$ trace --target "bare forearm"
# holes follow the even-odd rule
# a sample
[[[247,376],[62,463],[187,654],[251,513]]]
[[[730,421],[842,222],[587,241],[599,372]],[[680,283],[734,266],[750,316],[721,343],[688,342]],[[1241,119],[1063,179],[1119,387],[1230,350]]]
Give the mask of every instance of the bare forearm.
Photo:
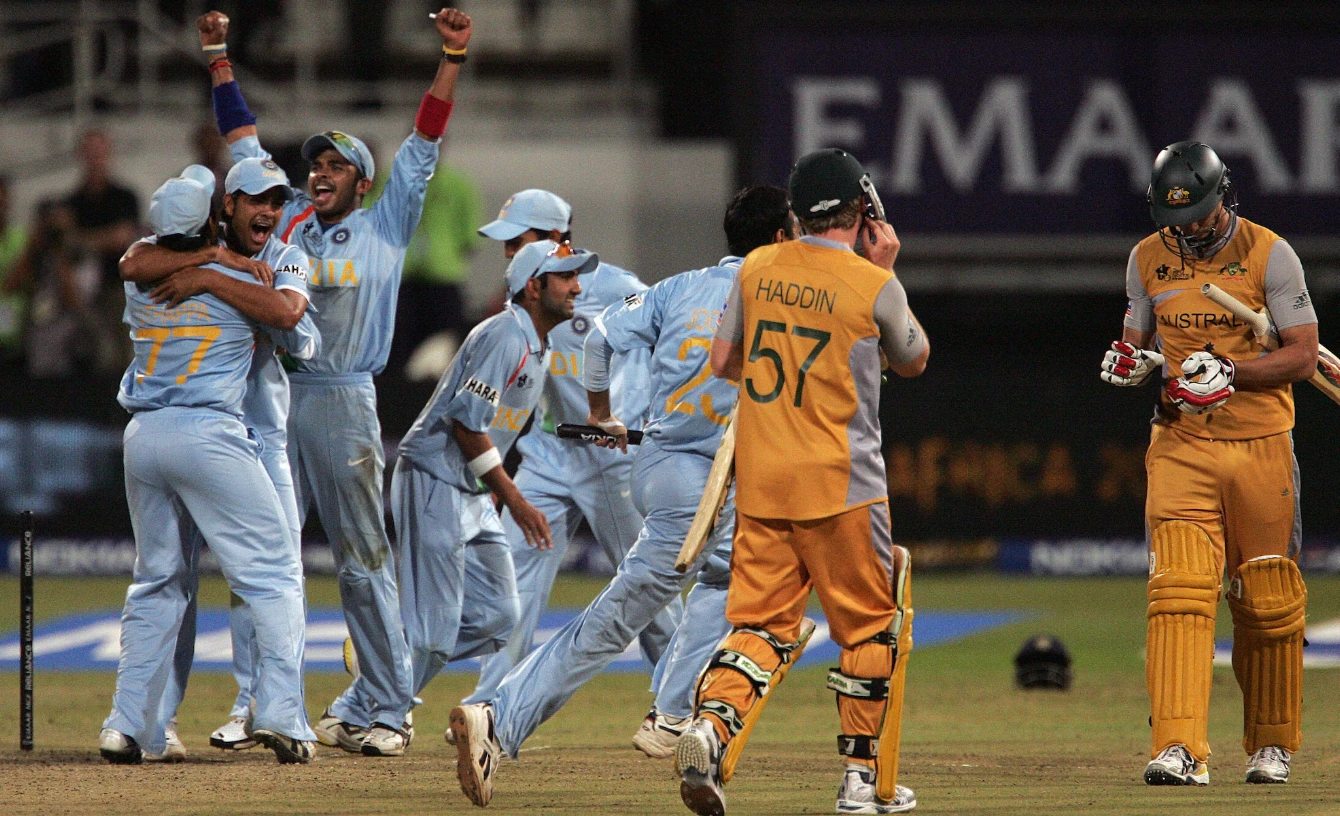
[[[1140,349],[1151,349],[1154,335],[1152,331],[1143,331],[1123,326],[1122,341]]]
[[[710,363],[715,376],[732,381],[739,381],[742,375],[743,361],[743,346],[726,340],[714,339],[710,351]]]
[[[1316,369],[1318,356],[1318,345],[1314,335],[1311,341],[1303,340],[1291,343],[1255,359],[1235,361],[1236,371],[1233,383],[1238,390],[1262,390],[1308,379]]]
[[[295,292],[277,290],[257,284],[234,279],[216,272],[209,285],[210,293],[257,322],[282,330],[289,330],[295,327],[305,311],[306,301]],[[302,301],[300,305],[294,301]]]
[[[612,413],[610,398],[610,392],[608,390],[596,392],[587,391],[588,401],[591,415],[598,418],[607,419],[611,417]]]
[[[215,260],[216,248],[206,247],[190,252],[175,252],[154,244],[142,243],[131,248],[119,262],[120,277],[126,281],[141,283],[155,282],[183,269],[204,265]]]
[[[494,449],[493,444],[487,433],[477,433],[469,430],[457,421],[453,420],[453,436],[467,462],[472,461]],[[519,491],[500,463],[478,478],[505,504],[510,507],[514,501],[520,498]]]

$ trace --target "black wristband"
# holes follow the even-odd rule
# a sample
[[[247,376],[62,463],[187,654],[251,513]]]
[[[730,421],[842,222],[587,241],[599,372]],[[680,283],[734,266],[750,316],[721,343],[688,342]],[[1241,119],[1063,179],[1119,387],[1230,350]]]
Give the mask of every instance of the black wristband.
[[[466,62],[467,58],[467,54],[450,54],[444,53],[442,57],[444,61],[456,64],[462,64]]]

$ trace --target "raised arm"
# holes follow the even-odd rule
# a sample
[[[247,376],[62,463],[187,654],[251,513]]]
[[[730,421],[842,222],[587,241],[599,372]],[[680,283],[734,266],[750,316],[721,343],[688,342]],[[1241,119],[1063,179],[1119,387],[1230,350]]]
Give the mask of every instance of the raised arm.
[[[220,11],[210,11],[197,19],[196,23],[202,48],[208,61],[213,93],[215,112],[220,132],[230,145],[244,138],[257,136],[256,119],[246,106],[227,57],[226,42],[229,18]]]

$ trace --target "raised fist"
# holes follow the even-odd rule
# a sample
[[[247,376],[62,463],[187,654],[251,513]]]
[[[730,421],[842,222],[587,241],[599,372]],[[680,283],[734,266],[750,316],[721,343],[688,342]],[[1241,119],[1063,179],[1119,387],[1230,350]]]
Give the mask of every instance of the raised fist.
[[[443,8],[435,16],[435,26],[446,47],[455,50],[465,49],[472,34],[472,22],[469,16],[457,9]]]
[[[229,19],[226,15],[218,11],[210,11],[197,19],[196,24],[202,46],[225,44],[228,29]]]

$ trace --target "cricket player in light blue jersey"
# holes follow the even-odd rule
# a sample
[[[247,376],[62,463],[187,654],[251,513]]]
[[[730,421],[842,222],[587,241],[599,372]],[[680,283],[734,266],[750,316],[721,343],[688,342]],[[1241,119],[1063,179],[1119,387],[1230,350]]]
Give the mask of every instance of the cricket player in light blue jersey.
[[[522,616],[505,649],[483,660],[479,684],[465,702],[490,700],[505,674],[531,651],[535,631],[570,539],[584,518],[611,563],[618,565],[634,542],[643,521],[630,496],[631,461],[617,452],[556,437],[557,424],[584,422],[588,410],[581,375],[582,345],[598,315],[605,307],[646,291],[646,286],[629,271],[601,262],[593,273],[584,276],[572,319],[556,327],[550,335],[551,356],[544,388],[543,410],[531,431],[516,443],[523,458],[515,481],[525,497],[544,513],[554,534],[554,545],[550,550],[532,547],[506,512],[503,521],[516,570]],[[512,196],[503,206],[497,219],[478,230],[483,235],[503,243],[504,255],[510,259],[523,247],[537,240],[570,241],[571,208],[563,199],[546,190],[526,189]],[[647,375],[648,351],[639,349],[617,356],[613,370],[613,398],[617,412],[634,428],[640,428],[648,407]],[[651,623],[639,638],[644,654],[653,665],[658,663],[673,633],[679,610],[677,606]]]
[[[384,192],[371,209],[359,208],[376,171],[371,153],[359,139],[333,129],[307,139],[301,153],[311,164],[307,190],[286,208],[279,229],[280,237],[305,251],[313,263],[309,287],[323,349],[314,360],[299,362],[290,377],[292,396],[288,448],[301,518],[313,503],[331,542],[346,621],[361,670],[345,693],[328,706],[315,728],[322,743],[371,756],[401,756],[410,739],[411,665],[399,611],[394,558],[384,527],[382,496],[384,458],[372,376],[383,370],[389,353],[405,251],[418,224],[429,178],[433,171],[471,33],[470,18],[457,10],[441,9],[433,22],[443,42],[443,57],[433,83],[421,102],[414,131],[399,148]],[[227,16],[211,11],[196,22],[209,59],[216,119],[235,159],[267,156],[225,56]]]
[[[553,327],[569,319],[585,281],[600,262],[595,254],[575,254],[569,245],[543,241],[528,245],[513,258],[506,275],[510,305],[472,330],[428,403],[401,444],[391,487],[392,510],[400,546],[401,608],[413,659],[416,694],[451,660],[497,652],[514,629],[519,612],[516,583],[508,543],[490,491],[499,497],[531,546],[551,546],[550,527],[542,512],[526,500],[502,468],[502,460],[539,401]]]
[[[154,295],[179,301],[192,292],[209,291],[270,329],[284,329],[296,313],[301,318],[289,333],[266,332],[259,334],[242,405],[244,424],[256,433],[261,447],[261,460],[278,493],[291,536],[287,543],[301,560],[301,530],[286,448],[289,401],[288,378],[275,352],[280,349],[299,359],[311,359],[319,349],[319,336],[307,311],[308,257],[296,247],[282,243],[272,234],[279,214],[248,206],[249,198],[277,187],[288,188],[287,177],[272,161],[251,158],[235,164],[225,182],[223,237],[192,250],[168,239],[175,251],[164,246],[159,236],[168,235],[155,222],[154,205],[165,211],[172,200],[151,204],[150,220],[156,234],[132,246],[120,263],[123,279],[142,283],[173,279]],[[211,734],[210,744],[223,749],[244,749],[256,745],[244,728],[254,685],[254,627],[249,608],[234,597],[230,610],[234,675],[240,689],[228,722]],[[194,590],[179,637],[175,675],[164,693],[163,712],[169,750],[160,757],[167,762],[185,759],[185,747],[176,736],[175,713],[184,693],[194,655],[195,625]],[[284,295],[290,309],[267,313],[265,303],[246,298],[246,284],[196,264],[209,263],[211,254],[239,271],[256,271]],[[192,172],[211,192],[215,182],[211,170],[195,165],[182,175]],[[255,240],[267,232],[265,242],[258,247]],[[292,197],[291,191],[285,191],[282,201]],[[253,224],[264,232],[253,234]]]
[[[234,595],[251,609],[255,630],[256,673],[251,737],[273,750],[281,763],[309,763],[315,738],[306,718],[301,669],[305,627],[301,564],[289,543],[291,532],[275,487],[262,465],[256,434],[242,423],[242,404],[260,326],[244,312],[264,313],[286,329],[297,328],[306,302],[295,309],[288,292],[254,284],[249,274],[217,265],[173,274],[155,284],[126,281],[126,322],[130,327],[136,356],[123,378],[118,400],[132,415],[124,442],[127,499],[136,537],[137,560],[122,619],[121,655],[112,710],[99,737],[100,753],[112,763],[133,763],[167,754],[163,698],[173,678],[183,619],[194,600],[199,546],[203,538],[216,557]],[[245,239],[264,245],[270,238],[290,189],[274,163],[257,161],[254,167],[233,168],[242,180],[233,188],[231,225],[246,224]],[[164,245],[180,245],[196,237],[208,219],[210,190],[191,178],[170,179],[156,193],[150,217]],[[214,285],[212,272],[248,289],[230,294],[249,303],[248,309],[236,308],[213,290],[230,291],[230,285]],[[260,249],[253,243],[240,245],[246,252]],[[315,341],[297,352],[315,351]]]
[[[633,493],[646,520],[635,545],[622,562],[613,580],[576,620],[572,620],[507,674],[491,701],[463,705],[451,713],[458,753],[458,775],[465,793],[477,806],[489,803],[499,754],[515,757],[525,739],[564,704],[578,688],[620,655],[640,632],[677,597],[689,580],[697,578],[664,668],[650,725],[635,736],[635,744],[650,756],[668,757],[691,715],[695,679],[730,628],[725,612],[734,510],[729,500],[707,547],[692,568],[680,575],[673,567],[694,515],[739,388],[711,375],[708,360],[711,337],[744,255],[760,245],[793,239],[795,227],[785,192],[771,186],[741,190],[729,207],[724,224],[732,255],[713,267],[672,276],[600,316],[585,343],[584,377],[590,409],[586,422],[607,429],[626,450],[627,429],[610,410],[609,363],[614,353],[636,348],[653,349],[650,374],[652,389],[651,415],[634,462]]]

